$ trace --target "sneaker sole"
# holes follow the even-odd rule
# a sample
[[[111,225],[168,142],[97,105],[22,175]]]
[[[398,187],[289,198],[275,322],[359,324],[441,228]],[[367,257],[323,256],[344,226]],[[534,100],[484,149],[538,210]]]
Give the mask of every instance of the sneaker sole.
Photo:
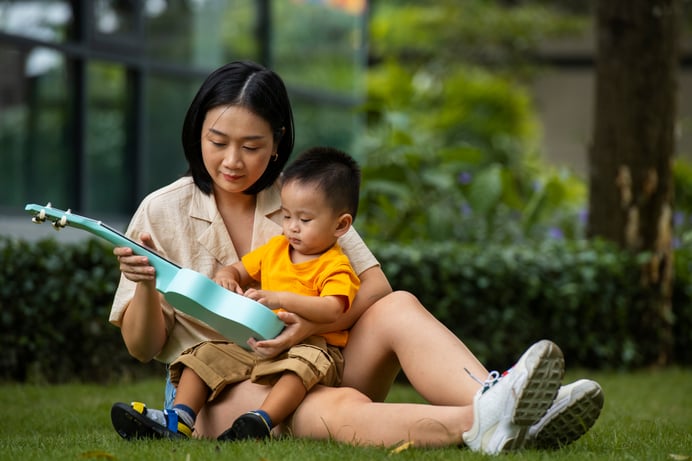
[[[516,437],[507,440],[501,451],[508,451],[523,448],[529,428],[543,417],[552,404],[558,392],[564,373],[564,358],[561,350],[554,342],[543,340],[535,344],[524,358],[524,366],[531,371],[521,392],[517,397],[517,401],[512,422],[521,428]]]
[[[600,415],[604,402],[604,395],[599,385],[585,379],[583,384],[576,387],[570,394],[570,403],[560,411],[541,429],[530,443],[530,448],[543,449],[553,449],[565,446],[577,440],[592,427]]]
[[[123,403],[115,403],[111,409],[111,421],[113,426],[116,431],[125,440],[143,439],[184,438],[186,437],[171,431],[167,428],[158,424],[135,410],[130,405]]]

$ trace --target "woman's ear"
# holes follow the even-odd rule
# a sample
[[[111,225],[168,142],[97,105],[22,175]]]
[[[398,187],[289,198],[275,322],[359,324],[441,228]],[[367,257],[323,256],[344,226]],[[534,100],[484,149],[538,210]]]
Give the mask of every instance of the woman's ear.
[[[335,231],[335,237],[340,237],[346,233],[350,228],[352,224],[353,220],[352,215],[348,213],[344,213],[338,217],[337,225]]]

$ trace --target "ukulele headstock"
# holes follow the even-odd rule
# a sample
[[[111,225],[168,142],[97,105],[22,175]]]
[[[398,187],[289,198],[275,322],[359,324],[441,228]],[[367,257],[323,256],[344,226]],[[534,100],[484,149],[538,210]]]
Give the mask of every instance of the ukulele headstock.
[[[68,217],[71,213],[71,210],[64,211],[52,208],[50,201],[43,207],[39,207],[36,205],[29,205],[25,208],[33,214],[32,221],[37,224],[41,224],[48,220],[52,221],[52,226],[57,232],[68,225]]]

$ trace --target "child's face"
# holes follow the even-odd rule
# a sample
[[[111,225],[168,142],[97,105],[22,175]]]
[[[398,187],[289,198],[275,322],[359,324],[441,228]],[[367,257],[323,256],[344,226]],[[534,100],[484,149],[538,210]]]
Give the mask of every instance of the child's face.
[[[334,244],[339,234],[339,215],[328,205],[323,193],[310,184],[304,184],[294,181],[283,184],[281,191],[281,197],[283,218],[282,222],[283,232],[288,239],[293,249],[303,254],[309,255],[322,253]]]

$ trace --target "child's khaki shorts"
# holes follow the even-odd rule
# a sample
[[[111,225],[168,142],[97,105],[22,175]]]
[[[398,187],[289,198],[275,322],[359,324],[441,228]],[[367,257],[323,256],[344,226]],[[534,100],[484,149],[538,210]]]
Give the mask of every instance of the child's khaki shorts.
[[[272,384],[284,371],[291,371],[300,377],[307,390],[319,383],[330,386],[337,386],[341,382],[344,362],[341,350],[334,346],[328,345],[323,337],[313,336],[276,357],[269,359],[263,359],[253,352],[248,351],[234,343],[219,341],[204,342],[186,350],[170,366],[170,378],[172,383],[177,386],[184,368],[187,367],[194,371],[207,385],[211,390],[209,401],[213,400],[226,386],[249,379],[264,384]]]

